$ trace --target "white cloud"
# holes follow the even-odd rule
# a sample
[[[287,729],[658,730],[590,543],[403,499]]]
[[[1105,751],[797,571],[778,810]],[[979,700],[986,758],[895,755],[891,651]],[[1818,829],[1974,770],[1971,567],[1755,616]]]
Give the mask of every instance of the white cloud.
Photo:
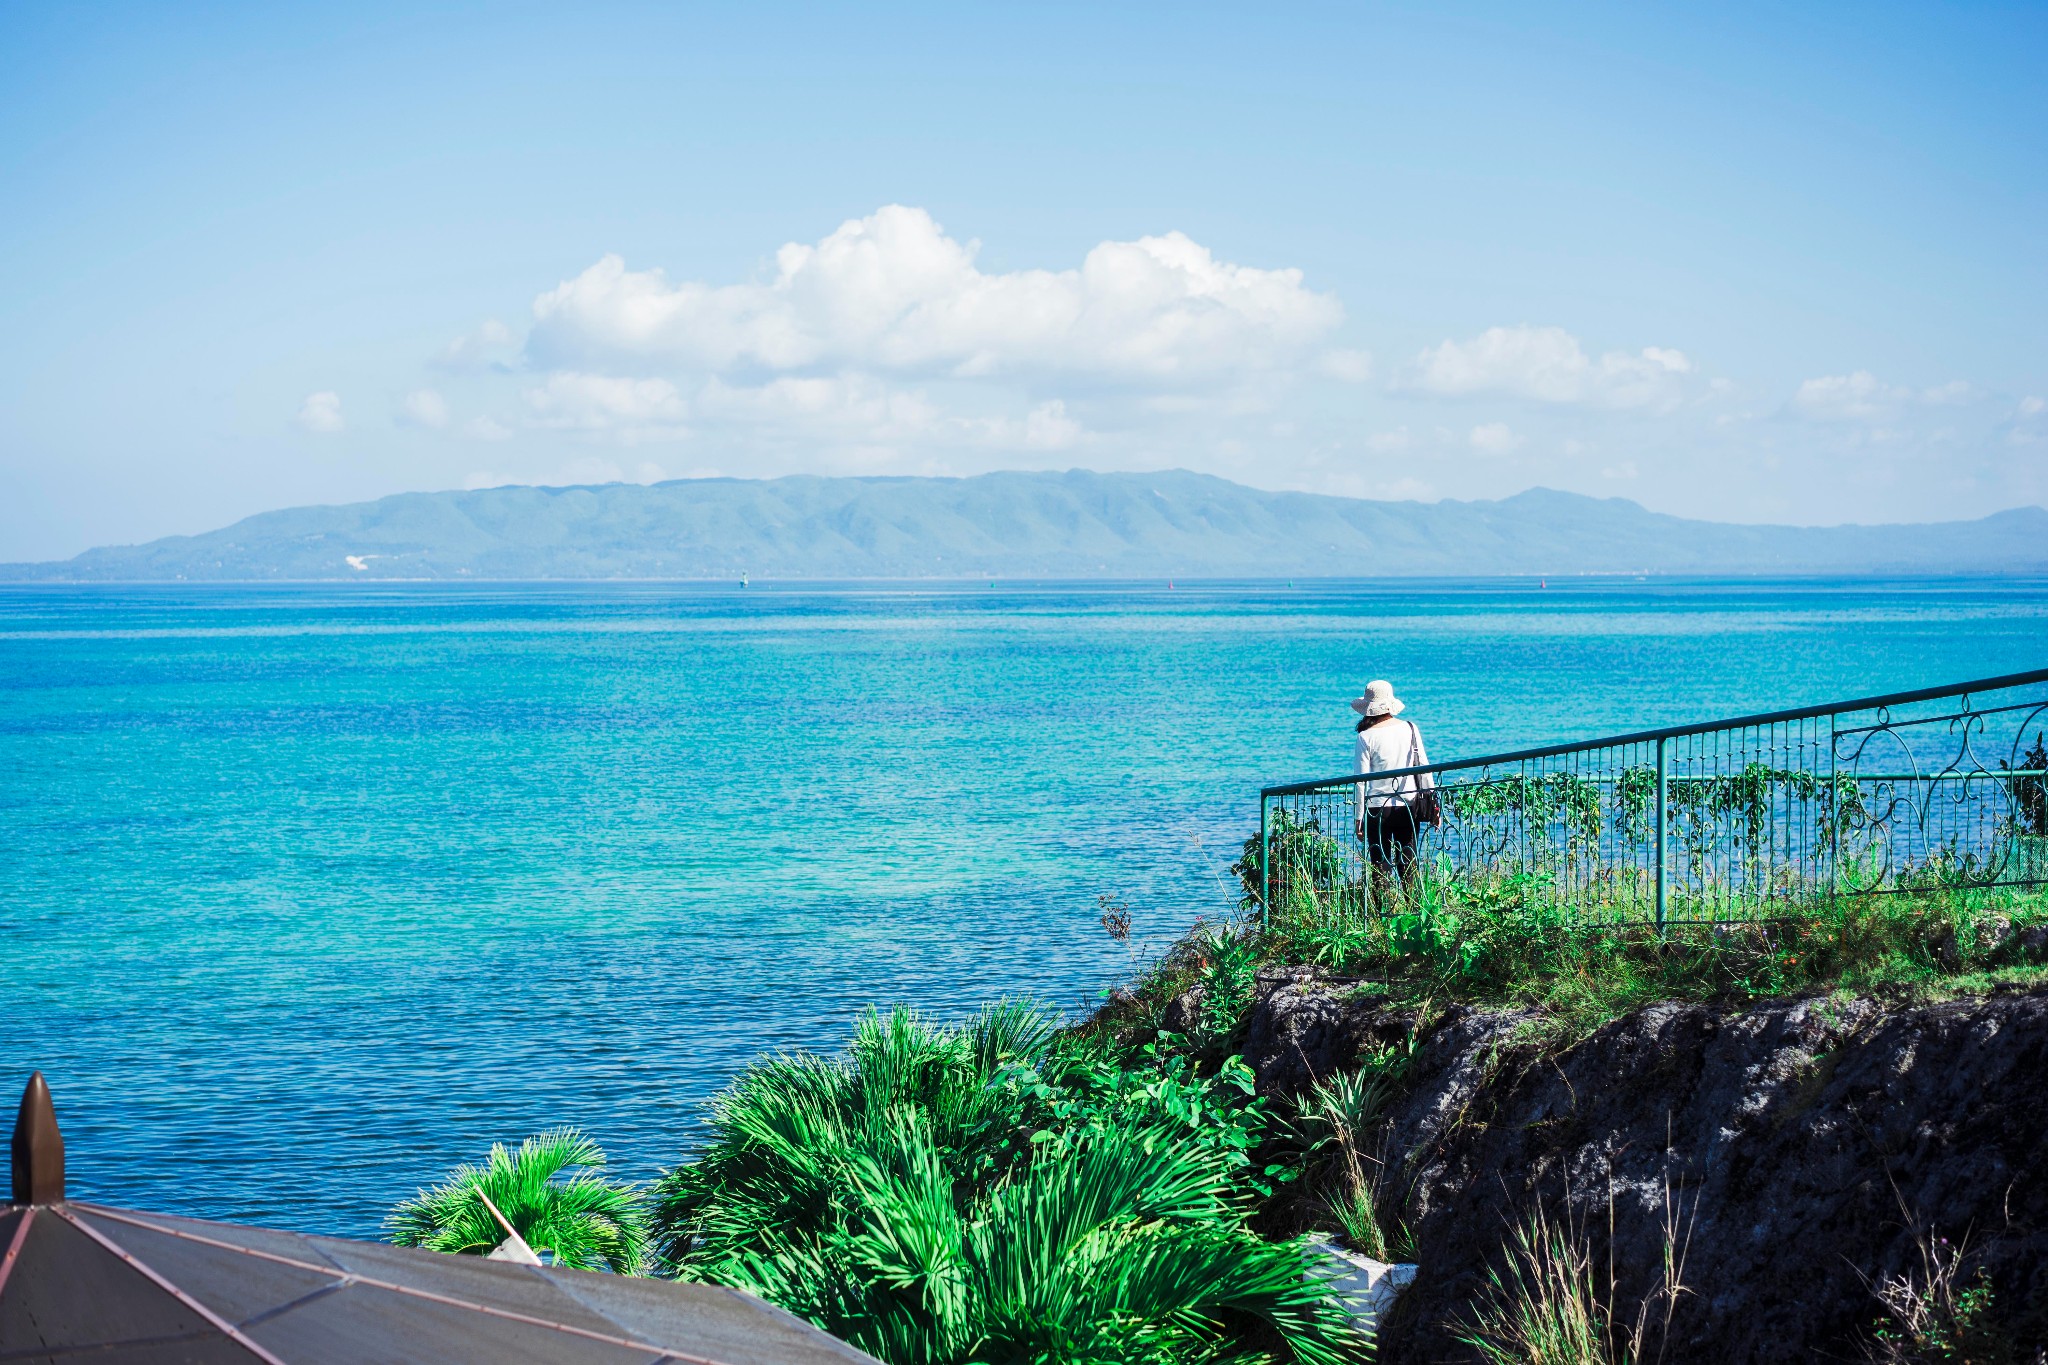
[[[2017,411],[2019,416],[2023,418],[2029,418],[2040,415],[2044,410],[2048,410],[2048,402],[2038,396],[2027,396],[2020,401]]]
[[[401,404],[400,419],[402,424],[433,430],[445,429],[450,419],[448,404],[441,394],[431,389],[421,389],[408,394]]]
[[[1474,426],[1469,433],[1468,440],[1471,447],[1480,454],[1497,455],[1510,453],[1519,446],[1520,440],[1506,423],[1494,422]]]
[[[1694,372],[1694,362],[1677,350],[1653,346],[1633,355],[1613,350],[1593,360],[1576,338],[1562,328],[1525,326],[1492,327],[1466,343],[1449,340],[1423,351],[1396,387],[1443,395],[1503,394],[1544,403],[1593,405],[1612,408],[1668,410],[1684,399],[1684,378]]]
[[[437,367],[458,372],[505,366],[516,352],[517,336],[511,327],[498,319],[488,319],[471,332],[456,338],[434,359]]]
[[[663,481],[668,476],[662,466],[652,461],[643,461],[631,466],[625,466],[615,461],[601,457],[587,456],[570,462],[557,477],[558,481],[573,484],[634,483],[647,484]]]
[[[1373,371],[1372,357],[1368,352],[1354,349],[1337,349],[1324,353],[1318,363],[1318,369],[1326,376],[1349,384],[1363,384],[1371,378]]]
[[[509,438],[514,434],[510,428],[489,416],[485,415],[472,418],[462,426],[462,435],[468,439],[486,441],[501,441]]]
[[[893,389],[870,376],[849,374],[824,377],[779,377],[759,386],[735,385],[713,376],[697,395],[697,406],[707,421],[800,428],[842,437],[859,434],[878,440],[900,440],[927,430],[940,420],[941,413],[918,393]]]
[[[1055,399],[1039,403],[1022,416],[964,416],[946,412],[920,392],[892,388],[871,375],[847,374],[823,378],[783,377],[758,386],[733,386],[714,376],[695,397],[694,410],[705,422],[772,428],[821,442],[865,442],[886,445],[955,444],[1018,450],[1056,450],[1070,448],[1086,436],[1081,424],[1069,415],[1065,402]]]
[[[814,245],[786,244],[776,255],[776,276],[767,284],[670,283],[660,270],[633,271],[612,255],[536,299],[529,353],[544,364],[565,367],[652,360],[711,373],[819,371],[845,368],[960,377],[1062,373],[1157,386],[1292,364],[1343,319],[1336,299],[1304,288],[1299,269],[1257,269],[1221,261],[1180,232],[1096,245],[1076,269],[984,273],[974,264],[978,243],[953,240],[923,209],[893,205],[846,223]]]
[[[1858,371],[1850,374],[1809,379],[1801,384],[1793,399],[1794,406],[1808,415],[1822,418],[1855,420],[1873,417],[1890,410],[1910,397],[1910,391],[1881,384],[1869,371]]]
[[[297,424],[307,431],[318,434],[339,433],[344,427],[340,397],[335,391],[321,391],[306,395],[295,418]]]
[[[1035,407],[1025,418],[1020,435],[1020,445],[1030,449],[1055,450],[1071,448],[1083,435],[1081,425],[1067,415],[1064,401],[1050,400]]]
[[[672,382],[658,378],[629,378],[561,371],[548,375],[542,382],[524,389],[524,397],[536,423],[545,427],[595,432],[614,431],[644,432],[653,427],[675,427],[686,417],[685,405]]]
[[[1865,369],[1846,374],[1807,379],[1800,385],[1792,401],[1793,407],[1804,415],[1825,420],[1864,421],[1890,415],[1914,406],[1958,406],[1978,402],[1984,395],[1974,384],[1958,379],[1920,390],[1883,383]]]
[[[1376,433],[1366,438],[1365,444],[1372,451],[1384,453],[1398,452],[1408,449],[1412,443],[1409,431],[1406,425],[1392,430]]]

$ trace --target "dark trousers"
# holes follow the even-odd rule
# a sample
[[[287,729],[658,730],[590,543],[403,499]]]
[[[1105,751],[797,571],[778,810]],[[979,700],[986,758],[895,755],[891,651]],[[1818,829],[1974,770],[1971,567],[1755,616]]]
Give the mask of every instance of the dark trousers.
[[[1374,871],[1404,877],[1415,856],[1419,830],[1413,810],[1405,802],[1367,809],[1365,824],[1365,842]]]

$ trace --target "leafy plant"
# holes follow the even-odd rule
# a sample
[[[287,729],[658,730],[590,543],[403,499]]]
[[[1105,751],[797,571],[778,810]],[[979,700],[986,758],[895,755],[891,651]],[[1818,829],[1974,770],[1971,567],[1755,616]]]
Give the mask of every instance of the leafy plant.
[[[2033,746],[2022,755],[2017,769],[2007,769],[2023,774],[2008,779],[2014,814],[2014,824],[2018,833],[2033,837],[2048,837],[2048,775],[2048,733],[2038,732]],[[2001,768],[2009,767],[2001,760]]]
[[[647,1262],[647,1226],[640,1193],[632,1186],[596,1175],[606,1159],[596,1142],[574,1128],[559,1128],[525,1140],[516,1151],[495,1143],[483,1165],[458,1165],[442,1182],[395,1206],[386,1221],[394,1243],[459,1254],[486,1255],[507,1238],[488,1204],[493,1204],[530,1247],[561,1265],[637,1274]]]
[[[864,1017],[846,1054],[828,1059],[799,1054],[759,1062],[715,1102],[713,1133],[703,1155],[657,1182],[655,1219],[663,1255],[681,1276],[751,1289],[894,1365],[997,1360],[1140,1362],[1257,1358],[1240,1338],[1245,1323],[1259,1320],[1302,1361],[1346,1360],[1356,1344],[1328,1287],[1304,1278],[1301,1247],[1261,1241],[1244,1224],[1254,1197],[1273,1173],[1251,1169],[1267,1123],[1241,1060],[1205,1078],[1188,1058],[1157,1047],[1126,1060],[1105,1041],[1058,1033],[1049,1014],[1014,1002],[993,1008],[963,1028],[943,1028],[904,1010]]]
[[[1914,866],[1878,865],[1845,856],[1840,871],[1844,885],[1886,884],[1886,894],[1847,893],[1790,900],[1781,887],[1726,888],[1710,896],[1675,886],[1664,928],[1646,922],[1641,886],[1568,873],[1562,864],[1495,870],[1456,863],[1446,854],[1418,862],[1406,884],[1384,905],[1368,909],[1336,887],[1311,915],[1275,914],[1232,925],[1205,924],[1162,956],[1110,1012],[1153,1021],[1146,1037],[1172,1012],[1196,1049],[1210,1055],[1228,1042],[1263,964],[1310,964],[1369,981],[1374,991],[1396,1004],[1432,997],[1533,1008],[1545,1016],[1537,1032],[1575,1035],[1656,999],[1763,999],[1812,989],[1932,986],[1990,971],[2031,975],[2040,969],[2019,946],[2033,926],[2048,924],[2048,893],[2038,887],[1985,887],[1967,860],[1936,850]],[[1736,812],[1768,783],[1723,793]],[[1187,992],[1199,985],[1205,1002],[1190,1015]]]
[[[1416,1046],[1413,1033],[1406,1048],[1384,1047],[1366,1053],[1355,1069],[1316,1079],[1299,1103],[1293,1126],[1304,1160],[1312,1164],[1326,1155],[1333,1191],[1323,1199],[1349,1248],[1380,1261],[1390,1259],[1392,1241],[1381,1204],[1379,1181],[1368,1170],[1360,1149],[1367,1134],[1378,1125],[1386,1108],[1396,1094]]]
[[[1226,1043],[1253,1002],[1259,958],[1256,943],[1247,936],[1233,933],[1225,926],[1201,924],[1190,935],[1198,965],[1199,997],[1192,1040],[1199,1049],[1215,1051]]]
[[[1242,886],[1241,909],[1263,908],[1270,915],[1314,906],[1346,883],[1346,873],[1340,847],[1313,816],[1301,817],[1282,804],[1269,808],[1263,835],[1255,833],[1244,841],[1239,859],[1229,867]]]

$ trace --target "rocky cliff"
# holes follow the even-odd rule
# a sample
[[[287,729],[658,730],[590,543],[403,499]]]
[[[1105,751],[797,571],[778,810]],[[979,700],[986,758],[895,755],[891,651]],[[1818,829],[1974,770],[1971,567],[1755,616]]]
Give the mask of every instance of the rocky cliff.
[[[2048,1340],[2048,988],[1919,1006],[1832,997],[1733,1009],[1683,1003],[1642,1009],[1567,1047],[1534,1042],[1525,1016],[1457,1007],[1419,1019],[1347,984],[1301,970],[1263,975],[1244,1048],[1265,1093],[1292,1094],[1381,1047],[1412,1047],[1398,1099],[1364,1145],[1384,1161],[1386,1196],[1401,1201],[1423,1272],[1382,1337],[1381,1361],[1476,1360],[1455,1337],[1513,1228],[1541,1204],[1553,1224],[1574,1227],[1619,1318],[1629,1321],[1660,1280],[1668,1240],[1683,1253],[1683,1285],[1665,1332],[1661,1308],[1651,1314],[1645,1359],[1734,1362],[1864,1359],[1881,1309],[1873,1287],[1896,1275],[1925,1282],[1925,1246],[1963,1246],[1961,1275],[1985,1271],[1995,1292],[1990,1318],[2026,1361]],[[1271,1211],[1276,1231],[1306,1225],[1315,1214],[1305,1193]]]

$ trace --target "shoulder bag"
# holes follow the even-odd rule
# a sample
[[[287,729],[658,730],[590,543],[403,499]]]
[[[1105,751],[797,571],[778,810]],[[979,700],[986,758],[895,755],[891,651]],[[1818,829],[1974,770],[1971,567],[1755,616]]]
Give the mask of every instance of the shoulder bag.
[[[1410,777],[1416,785],[1416,792],[1408,803],[1417,827],[1438,825],[1441,819],[1441,809],[1437,791],[1434,786],[1424,788],[1418,778]],[[1422,766],[1419,741],[1419,728],[1411,721],[1411,744],[1408,767]]]

